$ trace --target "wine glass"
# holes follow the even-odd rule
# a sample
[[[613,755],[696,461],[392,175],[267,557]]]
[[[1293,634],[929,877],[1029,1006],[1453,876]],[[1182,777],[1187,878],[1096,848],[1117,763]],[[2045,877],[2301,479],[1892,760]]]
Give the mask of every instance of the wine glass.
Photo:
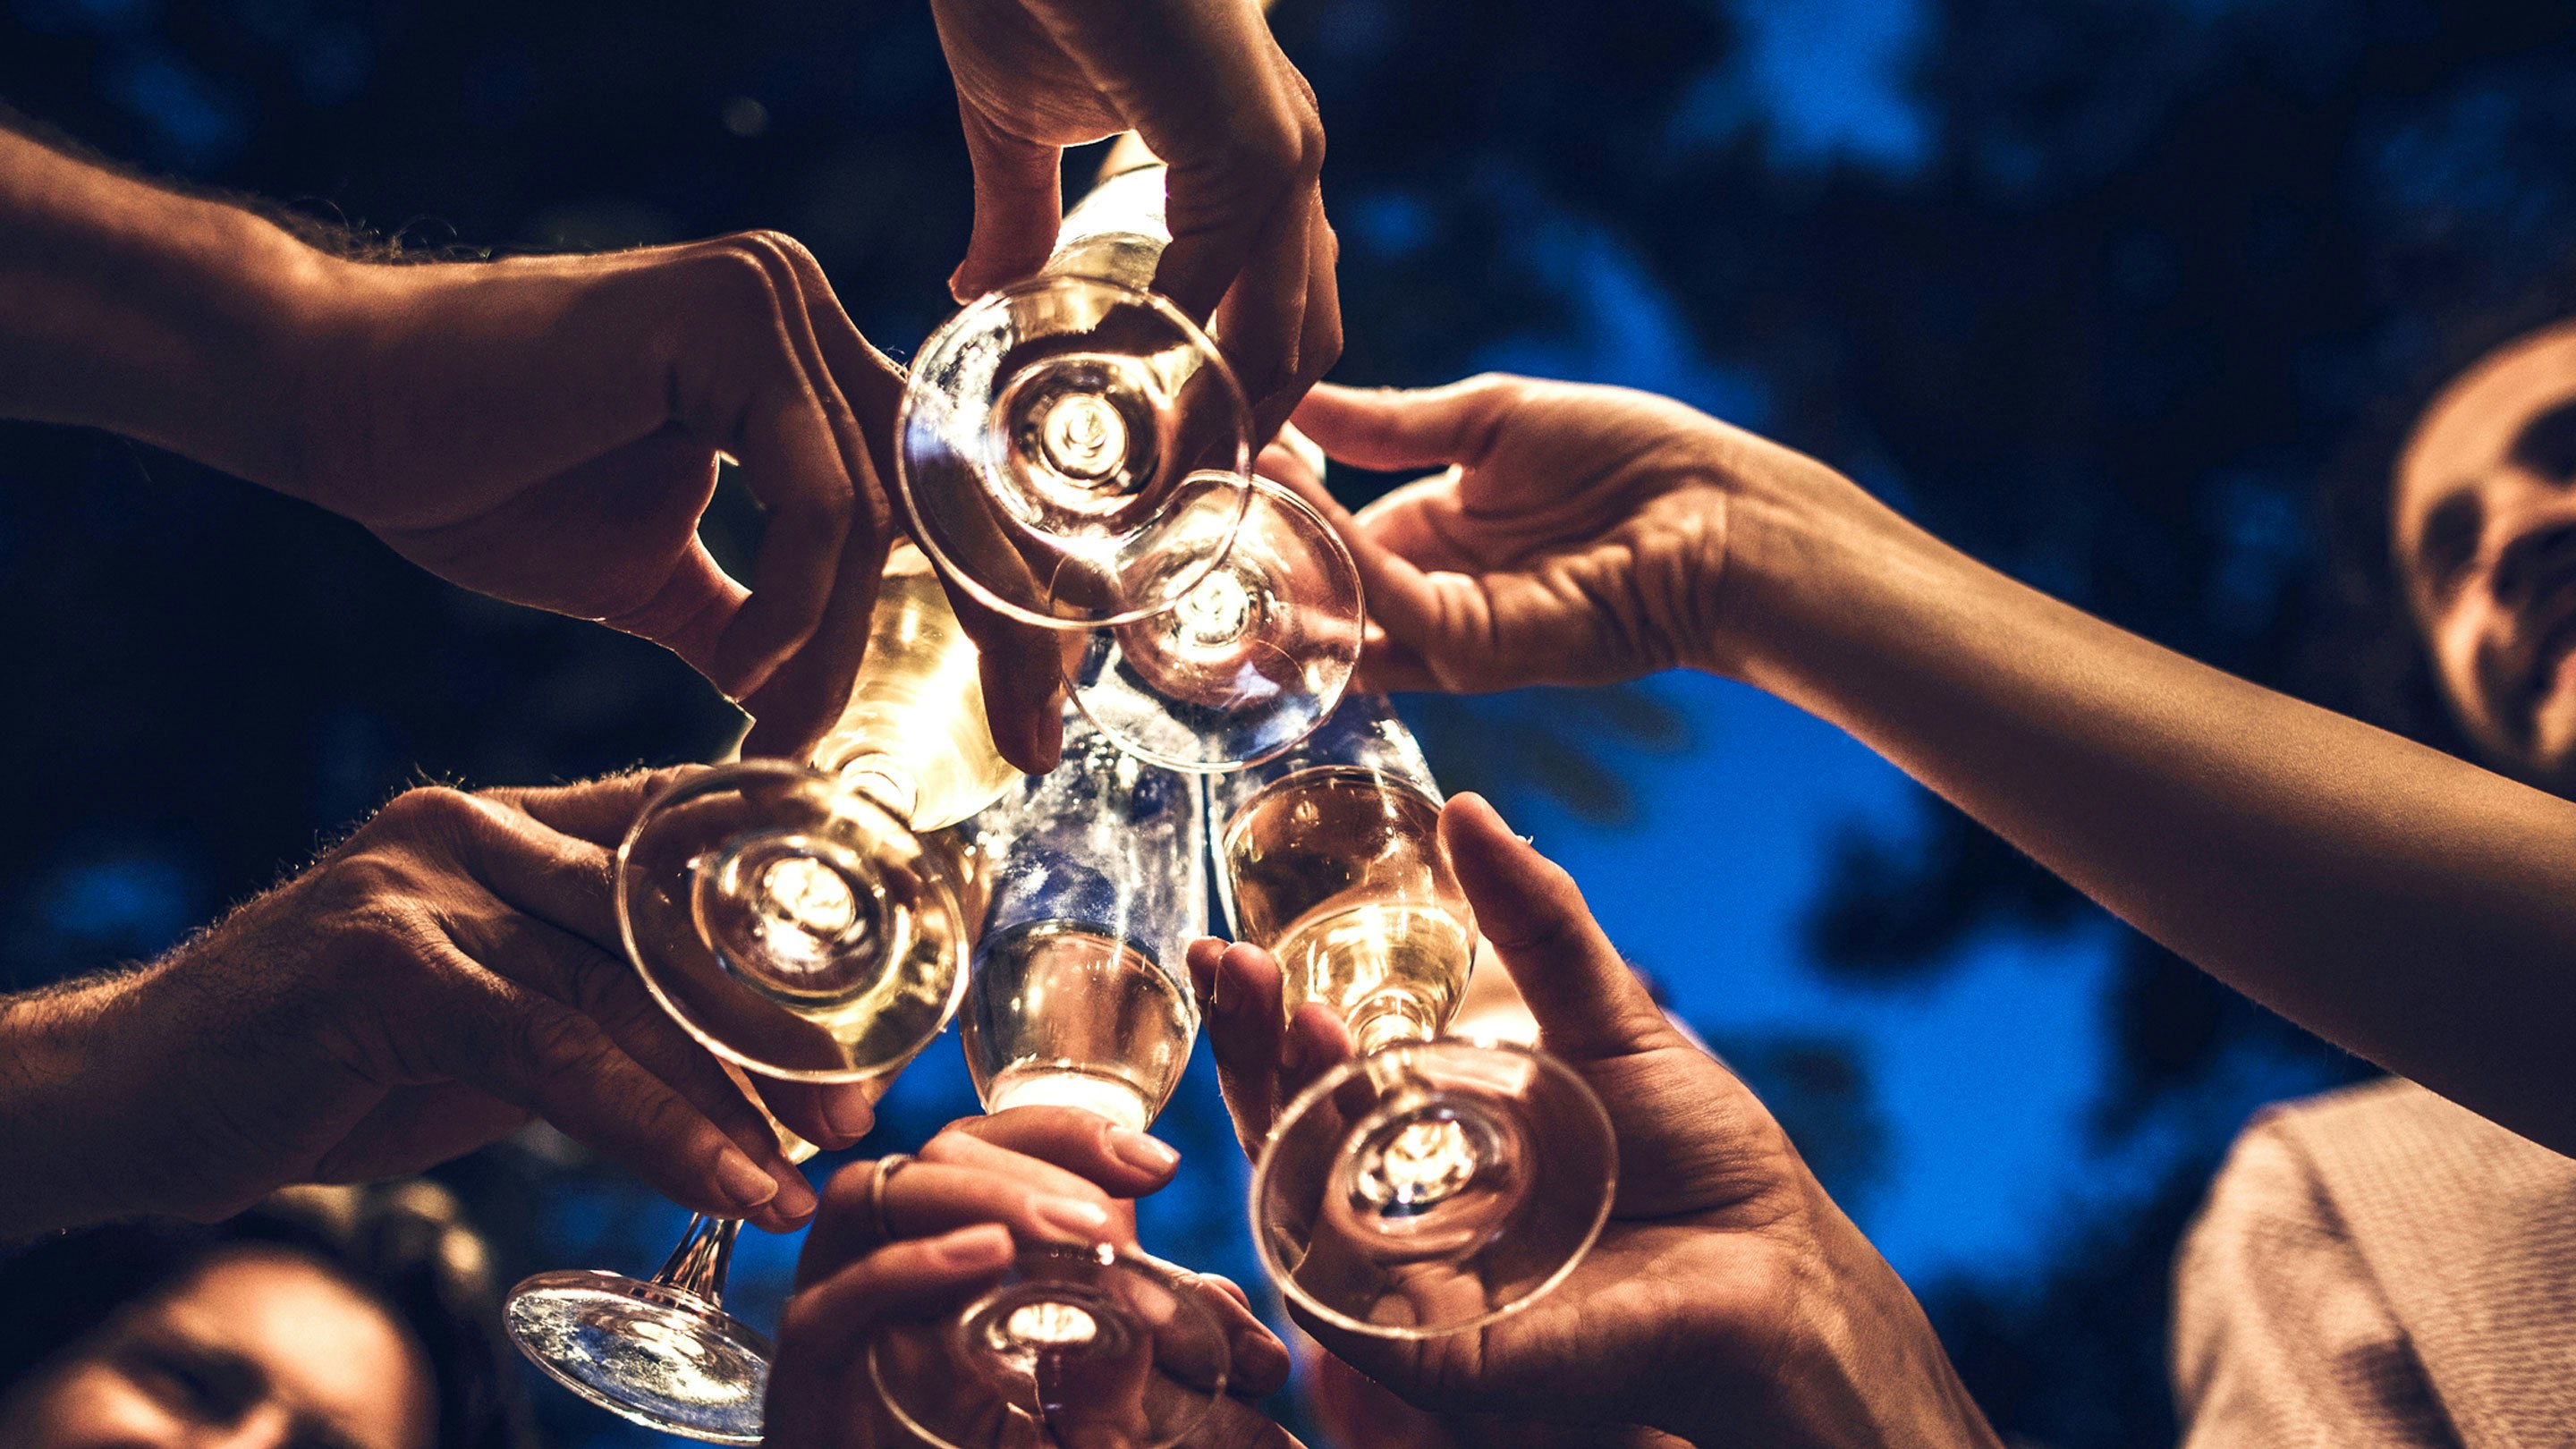
[[[1355,694],[1292,751],[1252,770],[1208,780],[1212,812],[1225,818],[1219,842],[1224,903],[1236,937],[1268,948],[1282,968],[1286,1009],[1318,1001],[1347,1022],[1360,1055],[1330,1071],[1285,1108],[1254,1168],[1253,1233],[1265,1267],[1291,1300],[1324,1320],[1361,1334],[1414,1340],[1472,1330],[1526,1305],[1558,1284],[1589,1249],[1607,1218],[1615,1185],[1616,1146],[1607,1116],[1591,1090],[1563,1064],[1521,1045],[1439,1038],[1466,988],[1478,940],[1471,911],[1435,833],[1441,798],[1417,745],[1382,695]]]
[[[975,653],[920,554],[900,549],[890,561],[853,697],[806,767],[782,761],[735,761],[685,779],[646,805],[616,855],[616,909],[627,952],[651,992],[680,1024],[731,1068],[802,1081],[886,1083],[947,1024],[962,997],[964,953],[978,881],[953,823],[973,814],[1020,777],[996,753],[985,722]],[[765,1336],[722,1311],[721,1290],[739,1222],[700,1214],[654,1279],[585,1271],[538,1274],[512,1289],[504,1319],[520,1348],[557,1380],[597,1405],[650,1428],[721,1443],[758,1443],[771,1346]],[[795,1161],[814,1150],[781,1134]]]
[[[1085,716],[1130,753],[1174,769],[1214,774],[1243,768],[1288,750],[1334,711],[1353,675],[1362,649],[1365,618],[1360,578],[1349,550],[1326,520],[1290,487],[1257,476],[1230,549],[1170,610],[1093,632],[1068,674],[1074,700]],[[1172,531],[1214,537],[1234,507],[1229,490],[1193,485],[1174,503]]]
[[[990,905],[975,948],[960,1033],[973,1081],[988,1112],[1034,1103],[1078,1106],[1132,1130],[1145,1130],[1167,1101],[1187,1062],[1200,1018],[1182,964],[1187,944],[1207,930],[1204,815],[1194,782],[1125,753],[1077,715],[1068,715],[1061,763],[988,810],[977,823],[992,861]]]
[[[1079,1107],[1134,1131],[1147,1128],[1178,1084],[1199,1020],[1181,965],[1188,942],[1206,931],[1205,823],[1196,783],[1128,755],[1076,715],[1069,715],[1060,765],[995,805],[976,822],[980,848],[991,860],[991,896],[959,1022],[970,1073],[988,1112],[1032,1103]],[[1221,1396],[1231,1360],[1227,1335],[1198,1299],[1204,1290],[1176,1266],[1110,1247],[1024,1246],[1002,1286],[940,1322],[894,1329],[871,1346],[871,1366],[882,1397],[907,1428],[945,1449],[1096,1440],[1141,1449],[1179,1443]]]
[[[1060,630],[1132,622],[1170,608],[1212,569],[1228,547],[1249,499],[1250,414],[1240,386],[1205,332],[1148,287],[1169,234],[1163,219],[1164,167],[1153,163],[1107,178],[1065,217],[1053,257],[1038,277],[971,302],[926,340],[913,363],[897,420],[896,489],[915,537],[947,576],[983,603],[1011,617]],[[1186,518],[1177,516],[1183,498],[1200,500]]]

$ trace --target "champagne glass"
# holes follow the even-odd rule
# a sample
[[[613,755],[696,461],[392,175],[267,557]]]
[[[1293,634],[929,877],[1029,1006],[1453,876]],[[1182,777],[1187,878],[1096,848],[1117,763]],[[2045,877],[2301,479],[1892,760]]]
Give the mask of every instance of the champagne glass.
[[[916,538],[949,578],[983,603],[1009,616],[1051,628],[1076,630],[1137,620],[1172,607],[1214,566],[1231,542],[1249,497],[1250,414],[1239,384],[1205,332],[1148,287],[1169,234],[1163,216],[1164,167],[1152,163],[1106,178],[1065,217],[1053,257],[1038,277],[971,302],[926,340],[911,369],[897,421],[896,489]],[[1203,500],[1183,518],[1175,505],[1185,497]]]
[[[1267,947],[1281,964],[1287,1010],[1318,1001],[1344,1019],[1361,1054],[1324,1075],[1285,1109],[1254,1167],[1253,1234],[1265,1267],[1292,1301],[1326,1321],[1361,1334],[1410,1340],[1466,1332],[1521,1308],[1558,1284],[1589,1249],[1607,1217],[1615,1184],[1615,1138],[1598,1098],[1563,1064],[1521,1045],[1440,1038],[1468,983],[1478,937],[1471,912],[1435,833],[1441,797],[1418,747],[1382,695],[1350,695],[1331,719],[1282,758],[1207,782],[1213,810],[1226,818],[1219,843],[1225,904],[1236,938]]]
[[[1195,782],[1139,760],[1072,715],[1059,768],[996,805],[978,822],[981,848],[992,858],[991,904],[977,945],[960,1032],[972,1078],[988,1112],[1028,1104],[1072,1105],[1139,1132],[1161,1111],[1185,1067],[1199,1019],[1180,964],[1188,942],[1206,931],[1205,822]],[[1096,1442],[1146,1449],[1178,1443],[1216,1404],[1230,1368],[1229,1340],[1186,1271],[1109,1245],[1023,1247],[1006,1282],[947,1320],[884,1331],[870,1350],[879,1393],[904,1426],[944,1449]]]
[[[616,855],[616,908],[626,949],[649,990],[685,1029],[731,1067],[791,1080],[885,1084],[947,1024],[963,995],[963,957],[978,882],[953,824],[978,811],[1019,778],[994,749],[985,720],[975,653],[923,557],[903,548],[891,558],[852,699],[806,765],[738,760],[684,780],[645,806]],[[739,1222],[700,1215],[652,1281],[603,1272],[541,1273],[514,1288],[504,1312],[515,1341],[552,1376],[594,1403],[644,1426],[721,1443],[758,1443],[771,1344],[721,1309],[723,1278]]]
[[[1174,769],[1213,774],[1239,769],[1284,752],[1333,713],[1357,666],[1363,642],[1364,612],[1360,576],[1345,544],[1320,514],[1288,486],[1257,476],[1239,526],[1221,560],[1167,611],[1091,633],[1069,675],[1073,698],[1086,717],[1130,753]],[[1214,537],[1233,508],[1231,491],[1206,483],[1185,488],[1174,509],[1173,532]]]
[[[1205,827],[1199,794],[1192,781],[1126,754],[1078,716],[1068,717],[1060,765],[988,810],[982,819],[984,846],[993,855],[991,903],[976,946],[960,1032],[972,1079],[988,1112],[1037,1102],[1081,1107],[1131,1130],[1143,1131],[1165,1105],[1186,1064],[1200,1019],[1182,964],[1188,942],[1206,933]]]

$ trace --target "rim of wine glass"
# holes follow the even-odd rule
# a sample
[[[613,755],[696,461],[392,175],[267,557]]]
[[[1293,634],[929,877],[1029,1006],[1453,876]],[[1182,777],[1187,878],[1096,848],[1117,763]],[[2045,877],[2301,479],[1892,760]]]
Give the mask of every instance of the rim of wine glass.
[[[1616,1131],[1596,1093],[1568,1064],[1536,1048],[1489,1038],[1443,1036],[1422,1042],[1405,1043],[1347,1059],[1299,1093],[1275,1120],[1254,1171],[1246,1209],[1257,1254],[1275,1286],[1296,1306],[1341,1329],[1381,1340],[1418,1341],[1447,1337],[1481,1328],[1525,1310],[1557,1289],[1588,1256],[1608,1222],[1617,1192]],[[1608,1176],[1590,1222],[1573,1252],[1546,1279],[1516,1300],[1469,1319],[1431,1329],[1365,1322],[1325,1305],[1303,1289],[1278,1259],[1259,1212],[1287,1127],[1325,1095],[1363,1071],[1368,1061],[1393,1054],[1468,1048],[1517,1056],[1574,1087],[1612,1149],[1608,1159]]]
[[[650,796],[622,839],[612,861],[613,905],[627,961],[667,1016],[712,1053],[747,1070],[776,1080],[832,1084],[893,1078],[949,1026],[964,1000],[967,981],[966,961],[958,960],[936,1025],[895,1063],[875,1069],[789,1069],[751,1057],[708,1032],[683,1011],[646,964],[636,937],[628,898],[629,860],[648,817],[670,798],[685,791],[704,790],[712,782],[766,775],[785,781],[819,782],[838,796],[865,806],[919,845],[925,867],[947,899],[949,909],[963,919],[958,883],[951,878],[947,864],[921,840],[922,835],[889,809],[824,772],[783,760],[754,759],[726,762],[688,775]]]
[[[1076,675],[1083,667],[1081,659],[1066,663],[1062,674],[1075,707],[1092,726],[1124,752],[1152,764],[1184,774],[1207,776],[1231,774],[1272,761],[1298,746],[1333,716],[1358,674],[1361,652],[1354,652],[1347,667],[1322,698],[1322,706],[1302,730],[1258,754],[1239,759],[1215,762],[1177,758],[1131,741],[1113,731],[1092,714]],[[1354,635],[1364,640],[1367,626],[1366,590],[1354,555],[1328,518],[1293,485],[1253,473],[1247,493],[1245,519],[1252,495],[1286,505],[1288,511],[1310,523],[1352,588]],[[1103,626],[1090,632],[1101,633],[1114,626]]]
[[[1252,481],[1249,401],[1237,377],[1212,337],[1164,297],[1103,278],[1077,274],[1044,274],[988,293],[962,307],[928,337],[914,357],[895,419],[893,441],[895,492],[913,538],[944,580],[952,582],[981,604],[1015,620],[1061,632],[1078,632],[1136,622],[1167,610],[1222,561],[1249,506]],[[1201,351],[1247,426],[1237,438],[1232,469],[1200,469],[1191,474],[1228,474],[1240,482],[1236,512],[1225,534],[1225,545],[1202,562],[1180,570],[1172,602],[1096,618],[1075,619],[1043,613],[1008,599],[966,572],[950,555],[925,519],[903,443],[909,432],[918,393],[909,383],[921,360],[945,347],[951,335],[1015,298],[1068,287],[1093,288],[1148,310],[1176,329],[1185,342]]]
[[[1017,1245],[1012,1259],[1014,1272],[1022,1261],[1031,1258],[1089,1262],[1104,1267],[1117,1267],[1173,1288],[1179,1297],[1205,1281],[1201,1274],[1137,1250],[1102,1244],[1086,1247],[1062,1242]],[[916,1420],[889,1385],[879,1357],[880,1339],[871,1338],[867,1351],[868,1373],[881,1402],[898,1423],[925,1442],[946,1449],[985,1449],[989,1446],[958,1445]],[[1206,1395],[1210,1410],[1221,1401],[1232,1378],[1230,1361]],[[1222,1337],[1224,1326],[1209,1309],[1192,1305]],[[1190,1432],[1205,1422],[1205,1412],[1170,1443],[1186,1442]],[[943,1322],[970,1311],[990,1295],[982,1293]]]

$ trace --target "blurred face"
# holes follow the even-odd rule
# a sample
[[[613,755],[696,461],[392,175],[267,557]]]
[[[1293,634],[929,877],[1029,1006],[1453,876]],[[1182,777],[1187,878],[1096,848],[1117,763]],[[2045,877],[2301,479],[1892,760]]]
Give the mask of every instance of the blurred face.
[[[2499,766],[2563,794],[2576,794],[2576,324],[2560,324],[2493,352],[2451,385],[2420,420],[2399,465],[2393,528],[2396,567],[2437,667],[2441,687],[2457,717]]]
[[[432,1442],[435,1410],[429,1370],[410,1341],[382,1310],[307,1259],[280,1252],[246,1250],[219,1257],[190,1279],[122,1314],[73,1357],[0,1405],[0,1441],[14,1449],[427,1449]]]

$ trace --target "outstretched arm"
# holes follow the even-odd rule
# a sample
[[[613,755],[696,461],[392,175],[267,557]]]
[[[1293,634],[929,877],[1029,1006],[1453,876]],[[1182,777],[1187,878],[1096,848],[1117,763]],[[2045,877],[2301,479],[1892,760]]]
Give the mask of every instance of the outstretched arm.
[[[786,237],[759,232],[638,252],[431,265],[374,265],[319,250],[247,208],[154,187],[0,129],[0,416],[97,426],[143,439],[347,516],[440,577],[494,597],[606,623],[666,645],[755,715],[754,752],[792,754],[838,716],[857,668],[891,527],[878,479],[902,377],[854,328],[810,254]],[[997,744],[1024,768],[1051,765],[1053,665],[1033,632],[977,621],[986,651],[1027,662],[987,692]],[[698,538],[720,457],[734,460],[771,519],[748,580],[730,578]]]
[[[2292,1020],[2561,1152],[2576,1145],[2576,804],[2196,663],[2013,581],[1914,527],[1825,465],[1667,401],[1627,391],[1487,377],[1424,393],[1316,391],[1296,419],[1332,456],[1370,467],[1449,469],[1397,490],[1348,525],[1378,630],[1369,664],[1386,686],[1484,690],[1531,683],[1599,683],[1681,664],[1759,685],[1848,730],[2149,935]]]

